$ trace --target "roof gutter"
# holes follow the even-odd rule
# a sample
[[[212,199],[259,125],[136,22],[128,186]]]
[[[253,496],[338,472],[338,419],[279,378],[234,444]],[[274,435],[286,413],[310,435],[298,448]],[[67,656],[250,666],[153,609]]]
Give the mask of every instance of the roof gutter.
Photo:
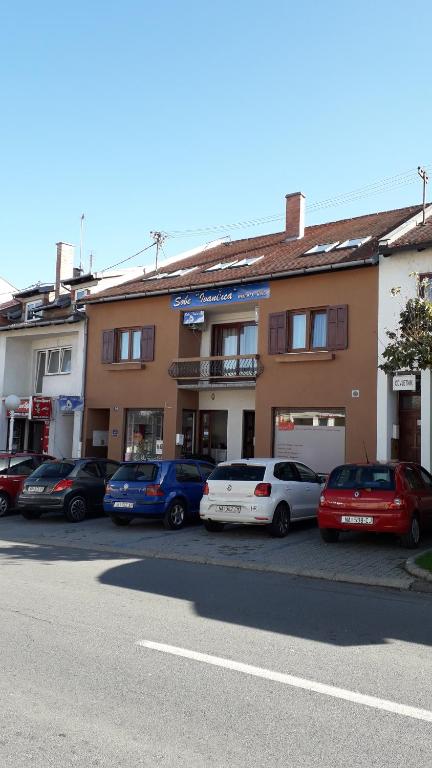
[[[246,284],[250,282],[251,277],[237,279],[218,282],[214,285],[204,284],[191,285],[150,292],[146,291],[130,294],[124,294],[117,296],[102,297],[94,300],[77,302],[77,304],[86,304],[90,305],[109,302],[142,298],[149,298],[155,296],[168,295],[190,291],[203,290],[220,286]],[[300,270],[289,270],[284,272],[270,273],[258,276],[254,278],[254,282],[261,282],[267,280],[276,280],[285,278],[298,277],[307,274],[314,274],[352,268],[374,266],[378,264],[378,254],[366,259],[348,262],[312,267],[306,267]]]
[[[35,322],[26,322],[12,325],[4,326],[0,326],[0,332],[11,330],[31,329],[37,327],[44,327],[56,325],[71,324],[78,322],[85,319],[85,315],[74,315],[69,318],[65,319],[60,319],[47,321]]]

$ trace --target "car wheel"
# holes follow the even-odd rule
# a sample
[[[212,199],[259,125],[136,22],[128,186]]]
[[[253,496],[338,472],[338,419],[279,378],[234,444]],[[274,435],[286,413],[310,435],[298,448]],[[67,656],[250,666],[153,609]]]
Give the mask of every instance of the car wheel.
[[[277,538],[282,538],[288,535],[290,524],[290,512],[286,504],[281,503],[277,506],[273,516],[273,519],[269,527],[271,536]]]
[[[42,513],[38,511],[28,510],[22,510],[21,513],[24,518],[28,520],[40,519]]]
[[[204,525],[207,531],[212,532],[220,532],[225,528],[224,523],[216,521],[210,520],[204,520]]]
[[[323,541],[327,543],[336,543],[339,539],[340,531],[336,529],[322,528],[320,530],[320,534]]]
[[[10,509],[11,503],[10,505],[10,500],[9,496],[5,493],[1,492],[3,493],[0,493],[0,517],[7,515]]]
[[[111,515],[111,519],[114,524],[118,526],[126,526],[130,524],[131,522],[131,518],[124,517],[116,515]]]
[[[87,512],[87,506],[86,499],[82,496],[77,495],[68,500],[66,504],[65,513],[66,519],[70,522],[75,523],[83,521],[85,519]]]
[[[186,509],[184,503],[178,499],[175,499],[170,505],[165,514],[163,520],[164,527],[168,530],[177,530],[183,527],[186,515]]]
[[[413,515],[410,522],[410,527],[408,532],[400,537],[400,541],[402,546],[410,549],[414,549],[419,546],[420,538],[420,527],[419,520],[417,515]]]

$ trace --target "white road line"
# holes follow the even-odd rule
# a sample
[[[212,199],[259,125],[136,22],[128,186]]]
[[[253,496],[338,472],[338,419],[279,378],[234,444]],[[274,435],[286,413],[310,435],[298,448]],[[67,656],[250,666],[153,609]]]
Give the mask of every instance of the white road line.
[[[142,640],[137,642],[138,646],[176,656],[187,658],[192,660],[262,678],[294,687],[373,708],[379,710],[432,723],[432,711],[417,708],[390,701],[306,679],[246,664],[223,658],[165,644]]]

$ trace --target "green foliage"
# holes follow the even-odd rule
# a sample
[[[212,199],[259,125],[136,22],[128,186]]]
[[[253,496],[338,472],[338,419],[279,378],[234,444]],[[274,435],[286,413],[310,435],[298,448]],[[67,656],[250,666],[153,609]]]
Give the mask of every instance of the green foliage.
[[[389,341],[382,355],[384,361],[379,367],[386,373],[394,373],[400,370],[407,370],[411,371],[422,370],[432,367],[432,302],[418,295],[416,298],[409,299],[400,314],[397,331],[386,331]]]

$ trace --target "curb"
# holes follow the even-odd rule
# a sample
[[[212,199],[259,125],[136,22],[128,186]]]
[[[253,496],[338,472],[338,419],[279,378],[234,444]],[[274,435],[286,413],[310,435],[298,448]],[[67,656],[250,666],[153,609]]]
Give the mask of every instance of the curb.
[[[132,549],[117,549],[107,545],[90,545],[52,540],[43,542],[39,539],[6,539],[1,540],[21,545],[29,544],[44,547],[56,547],[68,549],[76,549],[90,552],[117,555],[116,557],[125,559],[129,558],[167,560],[214,566],[233,568],[241,570],[280,574],[302,578],[307,578],[332,582],[395,589],[401,591],[408,591],[412,589],[415,582],[414,578],[405,584],[398,579],[351,575],[343,573],[324,571],[312,569],[302,569],[254,563],[246,563],[242,561],[234,560],[227,561],[222,559],[202,557],[197,555],[188,555],[164,553],[149,551],[145,552]]]
[[[432,583],[432,573],[422,568],[415,563],[416,559],[422,555],[428,553],[432,553],[432,549],[428,549],[422,551],[411,557],[405,562],[404,566],[406,571],[411,575],[418,579],[428,582]]]

